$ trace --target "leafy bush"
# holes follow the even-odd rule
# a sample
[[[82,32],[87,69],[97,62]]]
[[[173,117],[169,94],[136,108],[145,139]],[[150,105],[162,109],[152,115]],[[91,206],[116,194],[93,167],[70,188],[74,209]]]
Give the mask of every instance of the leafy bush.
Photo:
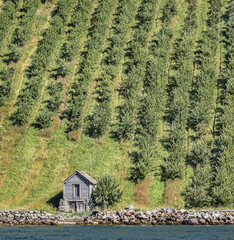
[[[123,193],[118,187],[119,187],[119,183],[113,178],[109,176],[103,176],[98,182],[96,188],[92,193],[92,198],[93,202],[95,205],[104,209],[113,204],[119,202]]]

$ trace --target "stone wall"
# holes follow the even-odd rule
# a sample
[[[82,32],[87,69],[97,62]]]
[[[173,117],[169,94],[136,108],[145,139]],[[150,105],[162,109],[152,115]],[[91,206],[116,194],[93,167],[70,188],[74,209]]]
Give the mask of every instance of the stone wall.
[[[47,213],[40,211],[22,211],[4,210],[0,210],[0,225],[6,224],[11,225],[24,225],[28,224],[33,225],[38,225],[42,224],[51,225],[86,225],[84,224],[93,225],[164,225],[213,225],[234,224],[234,211],[214,211],[208,210],[196,211],[178,210],[171,208],[163,208],[152,211],[138,211],[133,209],[121,210],[110,212],[100,212],[94,211],[90,216],[75,218],[67,218],[61,215],[56,215]]]
[[[28,225],[26,224],[33,225],[37,225],[41,224],[52,225],[57,224],[60,220],[64,219],[61,216],[48,213],[42,211],[30,210],[32,211],[14,210],[0,210],[0,225],[6,224],[13,225]]]
[[[234,211],[209,211],[211,210],[194,211],[178,210],[170,208],[164,208],[160,209],[157,209],[153,211],[145,211],[147,212],[132,210],[121,210],[114,212],[104,212],[96,213],[91,216],[86,218],[85,222],[89,224],[116,224],[139,225],[143,224],[148,225],[213,225],[234,224]]]

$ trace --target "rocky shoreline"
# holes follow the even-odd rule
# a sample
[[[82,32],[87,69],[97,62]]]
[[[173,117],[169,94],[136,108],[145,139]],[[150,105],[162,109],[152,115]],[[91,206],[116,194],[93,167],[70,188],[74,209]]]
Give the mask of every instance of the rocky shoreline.
[[[171,208],[163,208],[152,211],[140,211],[129,208],[124,209],[126,210],[120,210],[109,212],[100,212],[94,211],[90,216],[74,218],[67,218],[60,214],[52,214],[41,211],[31,210],[33,211],[15,210],[0,210],[0,225],[215,225],[234,224],[234,210],[226,211],[203,210],[199,211],[187,210],[178,210]]]

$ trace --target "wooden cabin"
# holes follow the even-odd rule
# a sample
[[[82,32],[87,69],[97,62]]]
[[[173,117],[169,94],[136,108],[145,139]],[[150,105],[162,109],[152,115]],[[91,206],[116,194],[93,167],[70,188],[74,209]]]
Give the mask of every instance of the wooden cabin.
[[[89,210],[92,206],[91,196],[92,192],[96,187],[97,182],[93,178],[83,171],[76,171],[63,182],[63,199],[60,200],[59,210],[62,211],[68,211],[72,210],[77,212],[82,211]]]

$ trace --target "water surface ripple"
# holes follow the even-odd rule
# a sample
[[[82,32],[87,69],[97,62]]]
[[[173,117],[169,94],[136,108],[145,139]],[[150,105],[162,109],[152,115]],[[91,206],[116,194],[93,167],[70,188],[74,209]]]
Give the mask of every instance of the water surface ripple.
[[[234,225],[227,225],[225,226],[0,226],[0,240],[71,240],[144,240],[178,240],[182,239],[191,240],[234,240]]]

